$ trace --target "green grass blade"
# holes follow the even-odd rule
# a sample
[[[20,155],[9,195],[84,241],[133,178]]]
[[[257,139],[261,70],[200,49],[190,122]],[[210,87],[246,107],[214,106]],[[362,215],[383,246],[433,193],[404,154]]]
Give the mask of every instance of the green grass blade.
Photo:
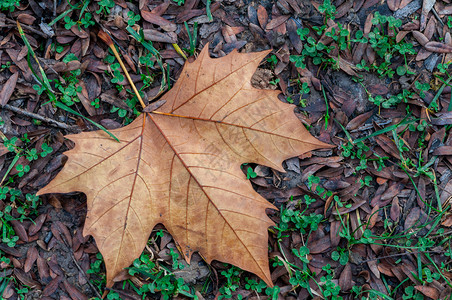
[[[38,59],[27,38],[26,37],[24,32],[19,22],[17,20],[17,25],[19,33],[22,39],[27,47],[28,51],[28,53],[32,53],[31,54],[35,60],[39,68],[41,74],[43,78],[42,78],[44,82],[47,86],[47,88],[51,90],[50,82],[49,81],[43,69],[40,64]]]
[[[75,9],[71,8],[69,9],[58,16],[53,20],[47,25],[52,26],[57,22],[63,18],[74,10]]]
[[[103,126],[91,120],[80,114],[76,111],[62,103],[58,102],[54,102],[55,106],[83,118],[105,132],[111,137],[117,141],[120,142],[119,139],[110,132]]]
[[[8,175],[12,169],[15,164],[16,164],[20,157],[20,156],[18,152],[14,158],[6,171],[6,172],[1,181],[0,182],[0,186],[1,186]]]
[[[400,122],[384,128],[373,133],[367,136],[357,139],[352,142],[357,143],[358,143],[370,138],[374,137],[379,135],[393,130],[399,127],[400,126],[406,125],[414,122],[418,120],[419,119],[411,119],[407,118],[411,115],[408,115]]]
[[[445,81],[443,81],[443,83],[441,87],[438,90],[435,96],[431,102],[430,103],[428,107],[430,109],[434,103],[436,103],[437,100],[442,93],[444,89],[449,83],[452,79],[452,77],[450,77]],[[449,106],[450,108],[450,105]]]
[[[213,20],[213,18],[211,12],[211,7],[210,9],[211,4],[211,0],[207,0],[206,7],[206,13],[210,22],[214,21]]]
[[[80,114],[76,111],[56,100],[56,96],[51,87],[50,82],[47,77],[43,69],[40,64],[38,59],[34,51],[31,46],[22,29],[19,22],[17,22],[18,29],[21,37],[28,49],[28,54],[32,56],[36,62],[42,76],[42,82],[39,78],[36,73],[35,73],[30,61],[29,56],[27,57],[27,61],[30,69],[38,80],[44,87],[50,99],[54,104],[57,107],[83,118],[108,134],[111,137],[117,141],[120,142],[118,138],[116,137],[104,127],[101,125]]]

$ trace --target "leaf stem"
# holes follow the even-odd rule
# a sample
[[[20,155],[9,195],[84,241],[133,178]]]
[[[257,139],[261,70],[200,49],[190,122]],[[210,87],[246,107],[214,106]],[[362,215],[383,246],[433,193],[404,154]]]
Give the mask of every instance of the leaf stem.
[[[98,35],[110,48],[114,54],[125,74],[130,84],[140,103],[143,108],[147,107],[146,106],[140,95],[127,70],[119,54],[116,49],[112,40],[108,34],[104,31],[99,31]]]

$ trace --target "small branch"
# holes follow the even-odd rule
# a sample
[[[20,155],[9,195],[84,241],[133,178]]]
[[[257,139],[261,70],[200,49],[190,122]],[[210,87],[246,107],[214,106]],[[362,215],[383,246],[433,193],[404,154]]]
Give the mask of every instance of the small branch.
[[[388,258],[390,258],[407,255],[413,254],[432,253],[440,253],[440,251],[433,250],[431,251],[426,251],[410,252],[398,253],[390,255],[377,257],[365,260],[364,260],[360,263],[365,263],[371,261]]]
[[[59,128],[72,131],[78,127],[76,126],[71,126],[64,123],[59,122],[50,118],[34,113],[25,110],[8,104],[4,104],[3,108],[22,115],[38,120],[48,123],[48,124],[53,126]]]
[[[48,35],[43,32],[40,31],[33,28],[33,27],[24,24],[20,25],[25,29],[44,38],[48,39],[49,37]],[[0,25],[0,27],[7,28],[16,28],[16,25]],[[16,21],[12,20],[7,18],[6,21],[9,23],[16,24]]]

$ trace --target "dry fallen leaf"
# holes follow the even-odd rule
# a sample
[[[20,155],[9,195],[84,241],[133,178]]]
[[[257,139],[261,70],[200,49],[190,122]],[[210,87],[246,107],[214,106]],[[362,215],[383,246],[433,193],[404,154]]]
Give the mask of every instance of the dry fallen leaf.
[[[107,287],[111,287],[115,276],[141,254],[155,225],[162,222],[177,242],[186,260],[190,263],[191,253],[199,251],[209,264],[213,259],[233,264],[262,278],[267,284],[272,285],[268,263],[267,228],[273,224],[266,214],[266,208],[276,208],[255,192],[240,168],[241,163],[252,162],[283,171],[282,161],[314,149],[330,147],[311,136],[293,113],[294,106],[280,102],[277,98],[279,91],[254,89],[250,80],[259,63],[270,52],[240,54],[235,51],[219,60],[210,58],[206,46],[195,62],[186,64],[176,84],[163,98],[167,102],[155,112],[141,114],[131,125],[111,131],[121,142],[116,142],[101,131],[89,132],[67,137],[75,142],[75,147],[66,153],[68,160],[64,168],[39,194],[80,191],[87,195],[88,210],[83,235],[93,235],[107,267]]]

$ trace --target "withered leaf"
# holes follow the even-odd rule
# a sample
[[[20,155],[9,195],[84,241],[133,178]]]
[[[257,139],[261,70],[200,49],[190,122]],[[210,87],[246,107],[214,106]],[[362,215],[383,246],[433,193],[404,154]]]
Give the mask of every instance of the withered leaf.
[[[432,299],[439,299],[440,294],[438,290],[435,288],[426,286],[418,285],[414,288],[426,296]]]
[[[14,269],[14,273],[15,277],[25,285],[26,285],[31,288],[34,288],[41,289],[41,285],[37,281],[33,280],[30,276],[23,271],[19,269],[15,268],[17,269]]]
[[[4,106],[8,101],[13,93],[14,89],[15,89],[19,73],[20,72],[15,72],[6,82],[2,88],[0,92],[0,106]]]
[[[152,13],[148,11],[142,10],[141,13],[143,19],[150,23],[157,25],[159,25],[163,30],[168,31],[174,31],[177,29],[177,25],[174,23],[154,13]]]
[[[41,214],[35,219],[33,225],[32,223],[28,229],[28,232],[29,236],[32,236],[36,234],[41,228],[45,220],[46,220],[47,214]]]
[[[87,297],[82,293],[74,286],[71,284],[66,280],[64,280],[63,283],[66,290],[72,300],[88,300],[88,297]]]
[[[27,252],[27,257],[25,261],[24,267],[24,271],[27,273],[30,271],[33,265],[37,259],[38,257],[38,252],[36,248],[34,247],[30,247]]]
[[[433,41],[429,41],[431,42],[428,42],[424,45],[425,49],[431,52],[444,53],[452,53],[452,46],[439,42]]]
[[[155,225],[161,222],[177,241],[185,258],[189,263],[193,252],[200,252],[209,264],[213,259],[233,264],[262,278],[267,284],[272,285],[268,264],[267,227],[273,224],[265,212],[266,208],[276,208],[256,193],[240,168],[240,163],[251,162],[268,166],[281,171],[283,160],[320,148],[332,147],[312,137],[293,113],[294,106],[278,101],[278,91],[253,89],[250,80],[259,63],[270,52],[240,54],[236,51],[219,59],[209,58],[207,45],[195,61],[185,65],[178,81],[164,97],[167,102],[156,111],[141,114],[131,125],[111,131],[121,142],[116,142],[101,131],[91,132],[67,136],[75,142],[75,148],[67,152],[68,161],[56,178],[37,194],[83,191],[87,196],[88,212],[84,228],[84,235],[93,235],[106,263],[108,288],[113,284],[113,278],[141,254]]]
[[[420,30],[423,31],[426,25],[427,20],[427,16],[435,4],[436,2],[436,0],[423,0],[423,3],[421,17]]]
[[[268,14],[265,8],[261,5],[259,5],[257,9],[257,15],[260,27],[261,26],[264,30],[268,22]]]
[[[339,286],[340,286],[342,291],[347,291],[351,289],[353,285],[352,276],[352,272],[350,263],[347,263],[342,272],[339,278]]]
[[[392,11],[396,11],[397,10],[399,6],[401,1],[399,0],[388,0],[387,3],[388,6]]]
[[[423,46],[425,46],[429,41],[429,40],[424,34],[419,31],[415,31],[417,30],[413,31],[412,30],[413,37]]]

